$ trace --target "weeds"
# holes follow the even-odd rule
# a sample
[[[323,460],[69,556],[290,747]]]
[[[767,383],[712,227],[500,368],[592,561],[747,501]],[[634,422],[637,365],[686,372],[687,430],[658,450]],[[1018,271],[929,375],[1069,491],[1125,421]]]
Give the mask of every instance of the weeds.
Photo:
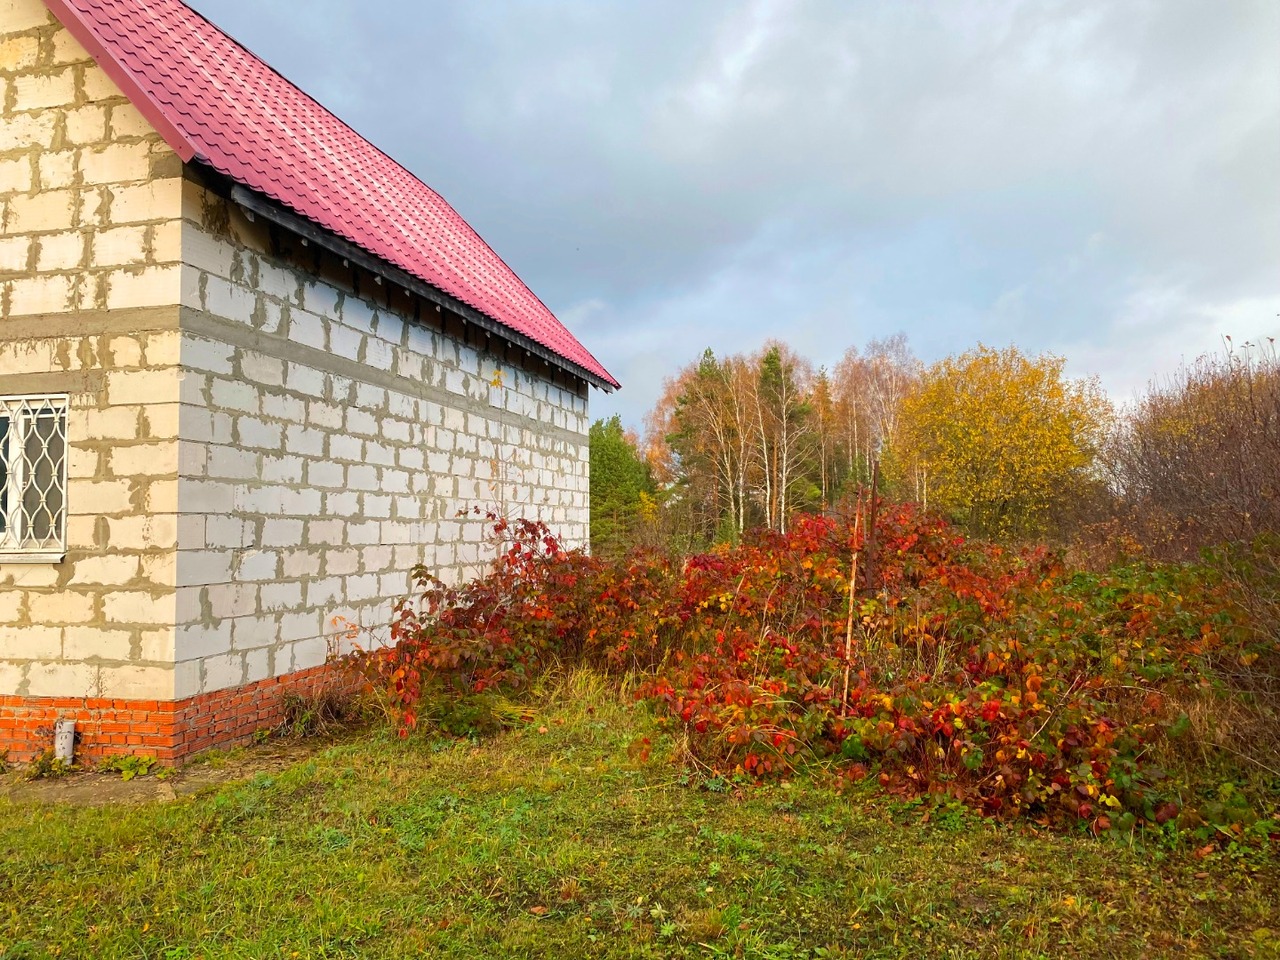
[[[55,779],[63,777],[74,771],[75,767],[55,755],[54,750],[50,748],[43,751],[30,761],[23,772],[24,778],[32,781],[46,779]]]
[[[137,777],[146,777],[157,764],[156,757],[147,755],[117,755],[105,758],[97,763],[96,768],[99,772],[120,772],[122,781],[129,781]]]

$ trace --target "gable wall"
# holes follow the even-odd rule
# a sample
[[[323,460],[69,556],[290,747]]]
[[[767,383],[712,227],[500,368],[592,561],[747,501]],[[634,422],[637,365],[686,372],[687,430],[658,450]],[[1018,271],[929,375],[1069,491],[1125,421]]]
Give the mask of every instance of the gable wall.
[[[479,572],[488,556],[482,519],[457,515],[474,507],[545,519],[570,546],[588,538],[586,386],[464,326],[460,320],[244,216],[201,184],[39,0],[0,0],[0,394],[68,393],[68,554],[63,564],[0,564],[0,746],[18,759],[40,748],[30,740],[61,714],[78,718],[88,752],[141,749],[166,759],[273,721],[279,695],[274,676],[312,677],[336,638],[335,617],[361,625],[364,646],[385,638],[392,603],[408,590],[408,571],[419,561],[447,580]]]
[[[183,234],[180,534],[178,561],[177,696],[184,696],[316,666],[335,642],[335,616],[373,631],[358,638],[363,646],[385,639],[393,602],[406,593],[410,568],[421,561],[447,581],[478,572],[489,557],[482,518],[457,516],[472,507],[544,519],[571,545],[585,544],[587,533],[587,405],[584,392],[556,384],[482,349],[462,341],[461,323],[300,241],[244,214],[195,182],[186,183]]]
[[[69,393],[68,552],[63,564],[0,564],[0,740],[6,723],[6,697],[172,697],[177,525],[177,467],[181,162],[39,0],[0,0],[0,394]]]

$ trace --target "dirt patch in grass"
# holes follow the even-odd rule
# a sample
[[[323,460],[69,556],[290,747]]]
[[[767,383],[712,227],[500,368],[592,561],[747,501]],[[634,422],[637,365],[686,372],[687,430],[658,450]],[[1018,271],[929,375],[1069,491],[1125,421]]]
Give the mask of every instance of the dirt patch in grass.
[[[333,745],[334,740],[290,738],[223,751],[211,751],[176,769],[152,768],[148,773],[125,780],[119,770],[101,772],[91,769],[74,769],[63,775],[30,780],[24,768],[18,767],[0,775],[0,796],[16,803],[48,803],[92,807],[172,802],[178,798],[217,788],[225,784],[283,770]]]

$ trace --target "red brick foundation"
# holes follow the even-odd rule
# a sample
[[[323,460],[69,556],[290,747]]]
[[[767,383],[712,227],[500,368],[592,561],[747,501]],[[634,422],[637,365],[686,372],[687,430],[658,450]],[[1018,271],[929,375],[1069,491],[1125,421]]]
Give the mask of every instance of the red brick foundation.
[[[260,731],[277,727],[285,718],[285,695],[311,696],[324,691],[353,689],[353,680],[338,667],[325,665],[239,687],[211,692],[176,701],[137,700],[102,698],[34,698],[0,695],[0,754],[7,750],[10,761],[27,762],[52,747],[54,723],[59,719],[76,720],[76,759],[81,762],[115,754],[151,755],[164,764],[174,764],[200,751],[248,742]]]

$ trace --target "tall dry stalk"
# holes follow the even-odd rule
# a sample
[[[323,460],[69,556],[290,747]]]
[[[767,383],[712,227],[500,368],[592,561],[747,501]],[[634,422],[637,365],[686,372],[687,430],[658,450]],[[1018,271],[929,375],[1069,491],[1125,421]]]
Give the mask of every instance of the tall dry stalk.
[[[859,539],[859,531],[862,520],[862,500],[860,495],[856,501],[853,534],[854,547],[852,556],[851,571],[848,590],[848,609],[844,653],[843,685],[840,709],[841,718],[846,715],[850,679],[853,638],[853,626],[856,608],[856,588],[859,560],[862,543]]]

